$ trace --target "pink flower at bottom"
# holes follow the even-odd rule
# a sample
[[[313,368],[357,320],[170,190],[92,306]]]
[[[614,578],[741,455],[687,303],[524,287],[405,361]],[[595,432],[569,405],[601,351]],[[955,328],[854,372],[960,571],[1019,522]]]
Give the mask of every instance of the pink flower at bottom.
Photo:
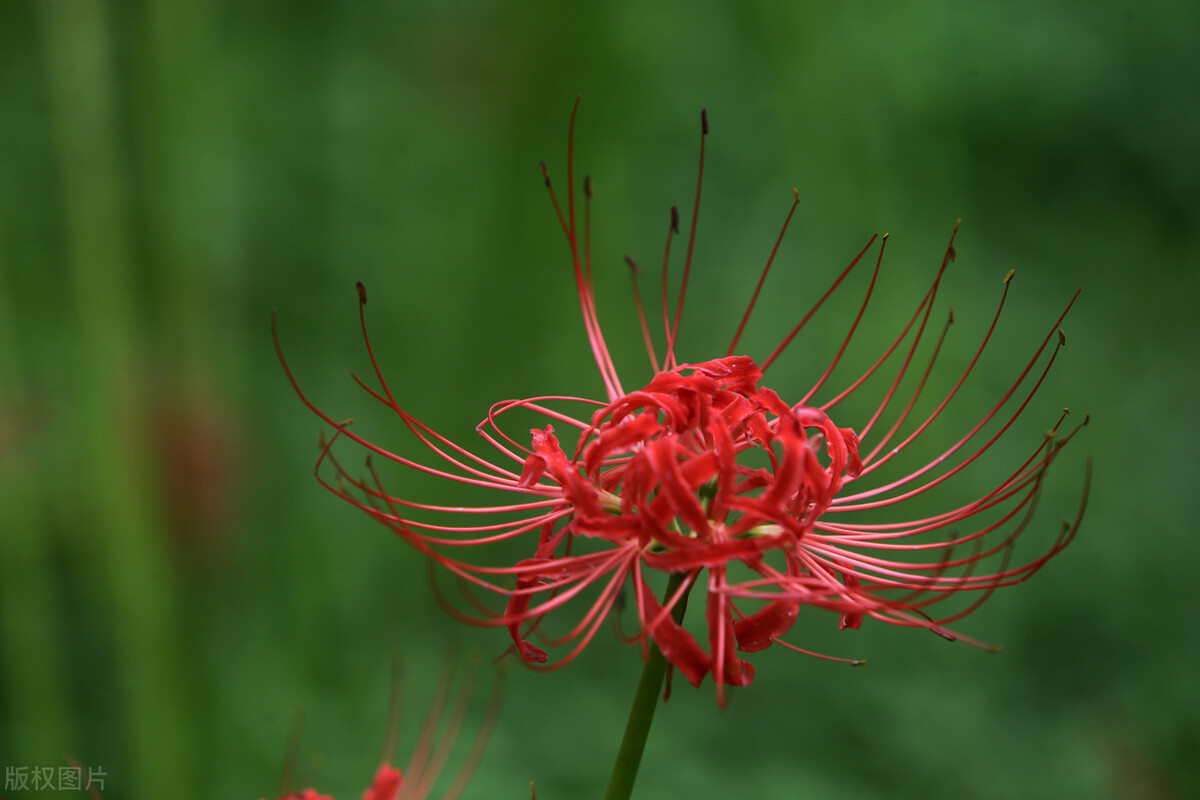
[[[449,760],[470,706],[473,669],[464,680],[457,697],[451,702],[451,688],[453,681],[453,659],[448,659],[424,722],[415,748],[404,771],[390,764],[400,719],[400,689],[398,676],[393,687],[393,700],[383,757],[370,786],[362,793],[362,800],[425,800],[430,797],[436,780]],[[461,794],[481,759],[499,710],[502,684],[498,681],[490,699],[482,727],[451,785],[442,796],[440,800],[456,800]],[[285,791],[278,800],[333,800],[333,796],[321,794],[312,788],[297,792]]]
[[[289,793],[281,796],[278,800],[333,800],[332,796],[328,795],[324,795],[312,789],[307,789],[302,791]]]
[[[433,459],[425,462],[370,442],[324,412],[303,394],[275,341],[289,379],[305,404],[335,429],[317,461],[317,479],[457,577],[469,606],[451,613],[471,623],[508,628],[520,657],[534,668],[558,668],[575,659],[629,592],[639,628],[630,638],[646,651],[651,640],[694,686],[711,673],[722,703],[724,685],[748,685],[755,671],[744,655],[776,644],[809,653],[786,640],[803,606],[835,612],[840,628],[857,628],[868,618],[982,644],[946,628],[975,609],[996,589],[1027,580],[1075,537],[1087,497],[1050,545],[1022,564],[1012,562],[1013,544],[1029,527],[1049,464],[1081,426],[1063,430],[1066,413],[982,496],[931,515],[907,511],[915,499],[974,465],[1022,415],[1066,340],[1059,328],[1073,297],[1012,384],[978,422],[948,442],[936,457],[886,480],[870,480],[922,438],[972,374],[998,323],[1011,283],[1006,276],[998,308],[974,355],[930,412],[915,412],[954,315],[951,311],[929,355],[917,358],[943,277],[955,256],[954,235],[928,290],[903,328],[865,372],[827,399],[815,400],[847,350],[874,292],[887,237],[881,238],[868,288],[833,361],[803,398],[786,400],[762,384],[764,374],[877,241],[874,236],[773,352],[760,361],[735,352],[779,246],[777,240],[725,356],[690,364],[677,360],[676,339],[690,273],[700,200],[699,183],[675,312],[669,310],[666,269],[680,216],[672,209],[662,280],[663,355],[653,343],[634,275],[634,294],[654,376],[641,390],[624,390],[601,330],[595,301],[590,243],[591,179],[584,178],[585,223],[577,225],[572,145],[568,147],[566,211],[559,204],[543,164],[543,175],[569,244],[584,326],[607,396],[600,400],[554,395],[494,403],[476,430],[494,452],[483,457],[441,435],[404,410],[375,362],[363,314],[367,295],[359,283],[360,319],[379,388],[359,384],[389,408]],[[389,493],[372,456],[402,467],[509,498],[473,506],[432,505]],[[839,406],[874,376],[887,372],[886,387],[866,418],[841,419]],[[696,585],[703,589],[705,635],[698,636],[672,614]],[[331,452],[340,438],[367,449],[369,478],[354,477]],[[491,554],[524,541],[528,556],[506,566]],[[660,600],[651,581],[655,574],[676,575],[675,591]],[[524,437],[501,425],[519,414],[539,419]],[[576,623],[556,635],[543,630],[543,621],[574,613]],[[708,117],[702,114],[701,175]],[[941,611],[939,604],[964,597],[967,601]]]

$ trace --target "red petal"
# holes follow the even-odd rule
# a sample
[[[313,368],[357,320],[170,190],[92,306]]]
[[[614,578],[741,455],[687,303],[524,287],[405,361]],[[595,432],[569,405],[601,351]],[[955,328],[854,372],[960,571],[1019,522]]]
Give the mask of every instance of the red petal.
[[[661,614],[662,608],[643,579],[643,592],[645,607],[645,618],[642,625],[647,625],[656,618],[662,617],[661,621],[648,632],[667,660],[677,668],[693,686],[699,686],[711,667],[711,660],[692,635],[675,621],[670,614]]]
[[[797,618],[799,607],[799,601],[781,601],[772,602],[756,613],[736,620],[733,624],[733,629],[737,639],[738,649],[747,652],[757,652],[770,646],[773,639],[787,633]]]

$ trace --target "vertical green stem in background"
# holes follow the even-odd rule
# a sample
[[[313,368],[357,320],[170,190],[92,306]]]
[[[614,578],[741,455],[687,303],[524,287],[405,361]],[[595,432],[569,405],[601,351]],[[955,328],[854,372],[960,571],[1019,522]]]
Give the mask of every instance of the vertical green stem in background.
[[[74,462],[46,480],[70,496],[70,507],[64,511],[72,551],[94,565],[94,577],[117,667],[111,687],[121,710],[119,718],[104,721],[107,735],[120,744],[107,751],[127,753],[125,764],[95,764],[107,771],[113,796],[166,797],[196,786],[192,765],[194,723],[184,701],[185,662],[178,620],[178,597],[172,584],[157,500],[143,381],[145,371],[138,345],[144,340],[133,295],[134,260],[129,201],[117,116],[117,97],[106,3],[39,3],[53,122],[53,140],[61,178],[68,284],[62,293],[71,300],[76,320],[63,324],[79,345],[69,388]],[[46,764],[61,758],[63,753],[46,753]]]
[[[619,751],[605,796],[605,800],[625,800],[631,796],[668,666],[666,659],[656,645],[651,644],[649,658],[642,672]],[[686,573],[671,573],[664,597],[669,598],[675,593],[686,576]],[[686,591],[671,613],[676,622],[681,622],[685,611],[687,596]]]
[[[9,287],[0,280],[0,510],[0,655],[0,692],[4,693],[9,730],[21,733],[6,743],[13,749],[4,755],[13,759],[7,766],[44,763],[48,754],[62,754],[77,746],[78,739],[71,739],[63,653],[57,622],[52,543],[44,509],[57,499],[52,482],[42,479],[49,471],[44,444],[53,434],[43,426],[25,424],[36,403],[25,365],[38,358],[29,337],[20,337],[13,321]],[[5,253],[0,242],[0,276],[5,275]]]

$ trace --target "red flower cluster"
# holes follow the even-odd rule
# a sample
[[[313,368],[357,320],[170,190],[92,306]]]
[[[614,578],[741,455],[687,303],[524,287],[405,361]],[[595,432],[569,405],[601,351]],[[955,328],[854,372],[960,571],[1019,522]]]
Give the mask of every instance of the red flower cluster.
[[[556,556],[568,534],[604,539],[616,575],[632,570],[639,614],[670,661],[695,685],[712,669],[720,682],[743,686],[753,677],[750,665],[739,660],[732,649],[757,650],[788,631],[802,601],[855,612],[854,606],[836,598],[826,578],[813,578],[796,547],[833,502],[845,479],[861,473],[857,436],[850,429],[838,429],[820,409],[789,407],[774,391],[757,386],[762,374],[750,357],[734,356],[660,372],[645,389],[621,396],[594,416],[579,458],[568,458],[550,426],[533,432],[532,453],[527,458],[517,487],[536,487],[541,478],[558,487],[572,507],[573,521],[544,535],[533,558],[521,563],[520,587],[535,588],[568,580],[581,580],[596,569],[590,559]],[[690,634],[660,608],[640,571],[645,568],[695,577],[700,569],[709,570],[708,612],[711,659]],[[752,616],[735,616],[729,603],[728,564],[740,561],[768,580],[786,577],[794,590],[810,595],[775,601]],[[514,594],[508,606],[509,625],[526,661],[547,661],[546,653],[520,636],[519,623],[529,615],[530,594]],[[738,455],[751,448],[765,451],[771,466],[754,468],[738,462]],[[765,563],[766,552],[781,549],[785,564],[782,575]]]
[[[673,316],[668,309],[666,267],[680,217],[673,208],[662,277],[663,358],[658,358],[631,268],[644,339],[656,374],[645,388],[627,393],[621,386],[595,311],[588,223],[592,183],[584,178],[585,220],[582,235],[576,221],[572,147],[568,147],[568,206],[564,214],[543,164],[543,175],[570,247],[585,329],[606,390],[607,401],[549,395],[495,403],[476,430],[497,454],[485,459],[435,432],[401,408],[374,360],[363,314],[367,294],[359,284],[360,320],[380,388],[359,384],[394,413],[439,463],[425,463],[375,445],[323,412],[303,394],[285,361],[289,379],[305,404],[336,430],[318,458],[317,477],[326,487],[390,527],[397,535],[458,577],[472,610],[450,609],[458,617],[477,624],[507,627],[524,662],[553,669],[576,658],[631,586],[639,627],[633,639],[647,649],[651,640],[693,685],[711,673],[723,702],[723,686],[750,684],[754,668],[739,655],[776,644],[807,652],[783,640],[804,605],[840,614],[840,627],[857,628],[865,618],[931,630],[947,638],[963,638],[944,627],[974,610],[997,588],[1025,581],[1072,540],[1086,505],[1042,554],[1019,566],[1009,562],[1013,544],[1030,522],[1048,465],[1080,427],[1061,433],[1065,412],[1031,453],[984,496],[930,517],[906,518],[905,502],[955,476],[987,451],[1024,411],[1066,340],[1059,327],[1072,299],[1013,384],[983,418],[932,460],[888,482],[859,490],[856,484],[898,456],[932,424],[973,371],[999,320],[1012,276],[1006,277],[999,308],[976,352],[949,391],[924,418],[911,419],[953,316],[953,311],[908,399],[902,399],[901,383],[911,372],[944,272],[954,257],[953,237],[931,286],[904,328],[868,370],[835,396],[817,405],[813,400],[849,346],[875,288],[887,236],[883,237],[868,289],[836,356],[812,389],[795,403],[760,385],[764,373],[875,243],[874,236],[803,319],[762,363],[734,353],[779,246],[777,241],[725,357],[680,365],[674,346],[690,272],[700,192],[698,185],[679,297]],[[368,455],[370,478],[356,478],[334,457],[331,448],[338,438],[347,438],[388,461],[436,477],[514,495],[512,502],[467,507],[431,505],[391,495]],[[890,361],[900,364],[872,414],[855,429],[838,426],[829,413]],[[508,567],[458,556],[512,540],[529,540],[530,556]],[[687,595],[698,582],[705,587],[706,643],[679,621]],[[556,637],[539,629],[544,616],[587,598],[576,625]],[[517,411],[541,416],[529,440],[505,433],[500,421]],[[895,508],[895,520],[856,522],[848,513]],[[967,592],[973,601],[940,614],[933,605]],[[650,582],[654,573],[672,576],[661,602]],[[882,435],[876,429],[883,414],[899,406],[895,419]],[[532,637],[549,646],[569,649],[553,662]],[[503,610],[479,599],[479,590],[502,599]],[[708,118],[702,115],[701,174]],[[1057,333],[1057,340],[1040,370],[1035,368]],[[984,440],[984,428],[995,419],[999,429]],[[572,433],[564,447],[558,430]]]

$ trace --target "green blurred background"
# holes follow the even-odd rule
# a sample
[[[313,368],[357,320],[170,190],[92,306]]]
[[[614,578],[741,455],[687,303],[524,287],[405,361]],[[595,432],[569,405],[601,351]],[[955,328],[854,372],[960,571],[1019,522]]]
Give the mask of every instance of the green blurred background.
[[[1200,796],[1200,643],[1196,524],[1197,254],[1200,195],[1200,8],[1194,3],[614,3],[585,9],[554,3],[11,2],[0,13],[0,766],[60,765],[65,754],[106,770],[105,797],[273,797],[294,715],[308,719],[297,770],[343,798],[366,786],[385,734],[391,658],[408,663],[407,749],[449,641],[491,657],[506,648],[506,634],[454,624],[431,602],[421,561],[373,522],[319,489],[310,477],[319,426],[288,388],[270,345],[269,312],[278,306],[285,348],[306,389],[336,418],[355,416],[385,445],[401,432],[348,378],[367,369],[358,334],[354,281],[367,284],[376,349],[406,408],[465,443],[489,402],[510,396],[603,392],[583,336],[565,245],[535,167],[543,157],[564,187],[567,118],[579,92],[578,170],[596,176],[595,229],[600,311],[628,388],[648,377],[621,256],[630,252],[654,278],[670,204],[690,205],[701,107],[713,123],[692,293],[681,336],[687,360],[721,355],[797,186],[804,200],[743,350],[762,358],[873,232],[891,231],[883,285],[857,341],[859,364],[880,351],[933,274],[955,219],[965,220],[942,302],[960,315],[934,389],[944,391],[991,316],[1005,271],[1019,271],[995,344],[932,438],[947,443],[989,408],[1078,285],[1085,291],[1065,325],[1070,341],[1006,454],[1033,443],[1063,404],[1093,420],[1055,465],[1025,557],[1045,546],[1077,503],[1085,456],[1096,459],[1091,507],[1078,541],[1030,583],[1000,593],[959,629],[1005,646],[1000,655],[877,624],[839,635],[833,616],[803,614],[792,641],[872,663],[856,670],[778,650],[754,656],[759,678],[721,713],[710,689],[680,686],[655,723],[638,793],[645,797],[1167,798]],[[544,798],[600,796],[641,664],[635,653],[603,634],[573,666],[547,675],[511,669],[497,734],[466,797],[525,797],[530,779]],[[770,377],[786,398],[819,375],[863,286],[849,287]],[[957,481],[946,503],[977,497],[1010,461]]]

